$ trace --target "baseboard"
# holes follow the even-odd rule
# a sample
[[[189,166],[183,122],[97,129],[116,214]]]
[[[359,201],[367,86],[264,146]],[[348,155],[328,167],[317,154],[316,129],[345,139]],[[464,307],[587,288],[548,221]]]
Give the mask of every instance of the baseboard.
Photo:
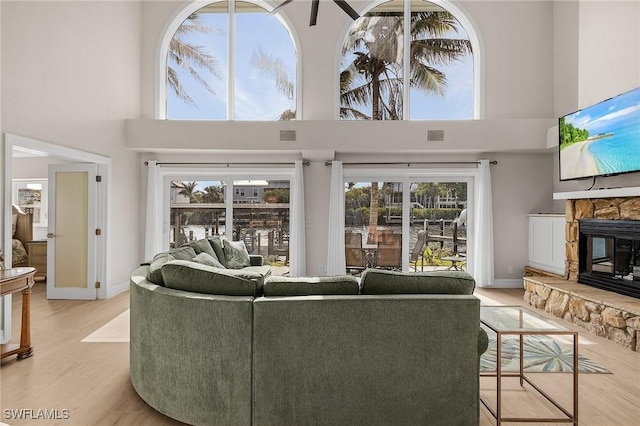
[[[516,279],[494,279],[493,285],[488,286],[483,287],[485,288],[523,288],[523,280],[521,277]]]
[[[107,293],[106,298],[110,298],[129,290],[130,289],[130,285],[129,281],[128,281],[112,285],[107,289]]]

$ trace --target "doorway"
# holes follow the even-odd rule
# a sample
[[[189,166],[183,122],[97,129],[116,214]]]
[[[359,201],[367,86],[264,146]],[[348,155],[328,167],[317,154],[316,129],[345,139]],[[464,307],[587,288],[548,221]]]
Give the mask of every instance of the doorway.
[[[94,165],[101,180],[101,185],[97,188],[94,204],[96,229],[101,229],[102,237],[97,239],[91,248],[87,247],[87,252],[95,261],[95,282],[108,283],[110,269],[108,251],[110,244],[110,237],[107,228],[109,212],[109,188],[111,165],[110,158],[17,135],[6,133],[4,137],[5,144],[4,157],[4,194],[11,194],[14,171],[14,156],[29,156],[40,159],[41,168],[48,167],[48,163],[60,162],[71,163],[83,163]],[[4,214],[4,229],[10,229],[11,211],[10,197],[5,197]],[[97,289],[92,291],[92,298],[107,298],[107,285],[101,285]],[[10,265],[11,250],[7,250],[11,245],[11,236],[5,233],[3,242],[4,252],[9,256],[6,263]],[[6,300],[3,305],[5,320],[8,309]],[[53,267],[47,259],[47,270]],[[43,170],[42,174],[47,177],[47,170]]]

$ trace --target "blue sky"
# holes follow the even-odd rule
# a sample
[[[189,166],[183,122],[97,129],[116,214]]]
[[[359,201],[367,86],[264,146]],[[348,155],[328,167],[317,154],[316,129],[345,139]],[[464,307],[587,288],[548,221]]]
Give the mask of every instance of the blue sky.
[[[586,129],[592,135],[604,132],[611,131],[616,128],[620,128],[640,124],[640,88],[634,89],[571,114],[566,117],[565,122],[572,124],[577,128]]]
[[[275,120],[284,110],[296,108],[295,99],[289,99],[276,89],[274,80],[261,74],[251,63],[252,54],[257,49],[264,49],[271,57],[282,59],[290,79],[295,82],[295,49],[289,33],[277,18],[266,13],[237,13],[236,18],[236,49],[235,120]],[[437,66],[447,75],[448,83],[444,97],[427,95],[412,89],[411,96],[411,119],[473,119],[473,58],[469,55],[463,60],[448,66]],[[178,69],[181,82],[197,105],[196,109],[177,99],[172,90],[168,89],[168,119],[226,119],[227,79],[207,78],[208,83],[215,90],[215,95],[210,94],[184,72]],[[193,44],[205,46],[217,60],[219,74],[226,77],[228,68],[227,35],[227,13],[202,13],[201,17],[203,24],[217,30],[209,33],[191,35],[187,40]],[[459,39],[467,36],[461,28],[460,33],[451,35]]]

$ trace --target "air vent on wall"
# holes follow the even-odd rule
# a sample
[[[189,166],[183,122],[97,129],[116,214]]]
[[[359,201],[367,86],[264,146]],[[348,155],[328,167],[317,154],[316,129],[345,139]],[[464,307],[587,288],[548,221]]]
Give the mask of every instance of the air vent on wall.
[[[296,141],[296,131],[294,130],[280,130],[279,139],[280,141],[285,142],[292,142]]]
[[[440,141],[444,141],[444,130],[427,130],[427,141],[432,142]]]

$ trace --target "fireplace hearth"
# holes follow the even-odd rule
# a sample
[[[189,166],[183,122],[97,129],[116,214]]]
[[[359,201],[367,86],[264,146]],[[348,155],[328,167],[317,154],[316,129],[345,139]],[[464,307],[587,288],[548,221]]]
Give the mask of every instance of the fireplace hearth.
[[[592,219],[579,219],[579,267],[578,282],[584,284],[625,295],[640,298],[640,220],[614,220]]]

